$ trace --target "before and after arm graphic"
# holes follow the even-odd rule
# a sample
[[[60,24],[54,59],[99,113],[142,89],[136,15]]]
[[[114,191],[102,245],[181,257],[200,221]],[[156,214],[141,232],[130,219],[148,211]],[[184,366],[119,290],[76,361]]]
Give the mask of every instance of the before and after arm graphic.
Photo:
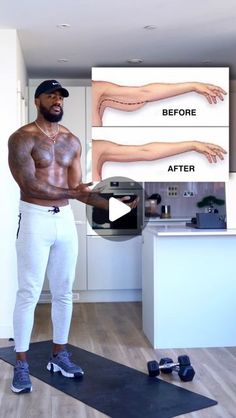
[[[92,120],[92,124],[95,128],[103,125],[103,120],[102,122],[104,112],[107,107],[129,112],[134,111],[144,106],[146,103],[160,100],[180,95],[187,93],[194,92],[205,97],[209,104],[217,104],[217,101],[224,101],[224,96],[228,93],[220,87],[212,84],[197,82],[171,83],[152,83],[140,86],[123,86],[109,82],[103,81],[92,81],[93,107]]]
[[[102,178],[102,168],[104,163],[109,161],[114,162],[124,162],[147,161],[151,161],[161,159],[175,155],[185,153],[190,151],[194,151],[204,155],[207,159],[209,163],[217,163],[218,160],[223,160],[224,156],[227,152],[220,146],[215,144],[198,141],[165,142],[152,142],[139,145],[122,145],[111,141],[103,140],[92,140],[92,177],[93,181],[100,181]]]

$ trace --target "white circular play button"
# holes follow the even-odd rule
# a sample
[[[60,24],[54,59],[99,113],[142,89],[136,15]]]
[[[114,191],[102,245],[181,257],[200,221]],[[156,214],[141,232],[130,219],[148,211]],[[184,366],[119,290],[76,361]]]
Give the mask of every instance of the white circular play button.
[[[110,198],[109,199],[109,221],[113,222],[118,219],[122,217],[131,211],[131,209],[128,205],[117,199],[113,197],[112,197]]]
[[[87,235],[98,235],[108,239],[112,239],[119,236],[121,240],[127,240],[133,238],[134,236],[141,235],[143,227],[144,221],[143,211],[144,207],[144,193],[142,184],[125,177],[110,177],[96,184],[92,191],[99,194],[99,198],[105,199],[108,201],[108,205],[94,206],[86,205],[88,223],[87,230]],[[107,210],[103,209],[107,206]]]

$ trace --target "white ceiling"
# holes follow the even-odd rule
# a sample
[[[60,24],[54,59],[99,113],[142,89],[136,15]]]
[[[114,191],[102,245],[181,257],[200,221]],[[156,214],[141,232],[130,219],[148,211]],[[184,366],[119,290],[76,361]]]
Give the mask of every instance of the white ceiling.
[[[134,66],[134,64],[128,64],[127,60],[131,58],[141,58],[145,61],[137,66],[231,66],[231,78],[236,79],[236,0],[98,0],[41,0],[37,1],[29,0],[1,0],[0,17],[0,28],[17,28],[28,72],[30,77],[45,77],[84,78],[91,77],[91,66]],[[58,29],[57,24],[66,23],[72,25],[67,29]],[[156,25],[156,30],[146,30],[142,28],[147,25]],[[70,60],[65,63],[57,63],[61,57]]]

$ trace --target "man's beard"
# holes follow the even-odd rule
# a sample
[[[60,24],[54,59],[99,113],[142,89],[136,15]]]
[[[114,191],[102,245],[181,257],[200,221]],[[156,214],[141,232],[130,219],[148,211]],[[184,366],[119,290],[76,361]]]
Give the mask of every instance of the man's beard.
[[[50,111],[41,104],[40,105],[40,109],[39,107],[40,112],[43,116],[48,122],[58,122],[62,119],[63,115],[63,110],[62,107],[60,113],[55,113],[57,114],[50,113]]]

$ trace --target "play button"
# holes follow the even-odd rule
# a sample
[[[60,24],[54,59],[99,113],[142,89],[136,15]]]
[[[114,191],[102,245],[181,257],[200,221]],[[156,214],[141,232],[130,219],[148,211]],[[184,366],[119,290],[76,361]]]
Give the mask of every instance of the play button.
[[[143,222],[144,214],[143,215],[145,193],[141,184],[129,178],[118,176],[120,177],[112,177],[105,179],[94,185],[91,189],[94,194],[94,205],[86,205],[87,221],[87,236],[93,236],[97,235],[109,240],[113,241],[117,239],[119,241],[128,240],[142,234],[142,230],[146,223]],[[104,200],[107,200],[106,204],[104,204]]]
[[[112,222],[113,222],[122,217],[131,211],[131,208],[127,205],[121,201],[115,198],[111,197],[109,200],[109,221]]]

